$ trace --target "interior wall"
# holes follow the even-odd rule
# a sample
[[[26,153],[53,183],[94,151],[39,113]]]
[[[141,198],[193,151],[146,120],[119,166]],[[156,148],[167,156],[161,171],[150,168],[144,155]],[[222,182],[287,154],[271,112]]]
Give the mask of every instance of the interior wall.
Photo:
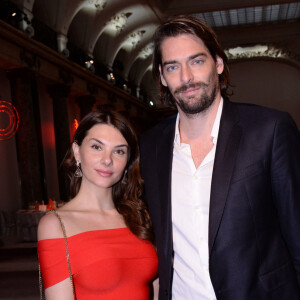
[[[7,140],[0,140],[0,206],[0,210],[5,211],[12,211],[17,210],[21,208],[21,203],[20,182],[19,178],[17,156],[16,149],[16,145],[15,136]],[[10,83],[7,77],[6,72],[0,70],[0,100],[11,102]],[[7,125],[7,117],[4,113],[0,113],[0,126],[3,130]]]
[[[233,101],[240,102],[257,104],[280,110],[289,112],[295,121],[300,130],[300,69],[292,65],[282,61],[268,60],[252,60],[238,62],[230,64],[231,80],[234,86],[233,89],[234,95],[230,97]]]

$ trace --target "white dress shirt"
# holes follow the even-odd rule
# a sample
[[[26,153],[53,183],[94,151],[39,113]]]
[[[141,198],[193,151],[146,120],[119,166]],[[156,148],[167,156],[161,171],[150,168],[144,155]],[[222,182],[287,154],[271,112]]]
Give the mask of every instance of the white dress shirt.
[[[209,221],[209,211],[211,184],[216,147],[222,109],[223,107],[223,99],[221,99],[211,133],[213,141],[213,146],[210,152],[206,156],[199,167],[196,169],[192,156],[190,146],[180,142],[179,125],[179,115],[177,116],[174,143],[172,173],[172,217],[174,260],[174,267],[172,291],[172,299],[179,300],[186,299],[209,300],[216,299],[215,293],[211,281],[209,271],[208,227]]]

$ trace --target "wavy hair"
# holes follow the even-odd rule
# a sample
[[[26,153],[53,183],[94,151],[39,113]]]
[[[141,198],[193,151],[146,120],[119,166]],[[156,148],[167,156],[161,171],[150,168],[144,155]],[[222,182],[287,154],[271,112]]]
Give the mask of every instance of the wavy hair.
[[[81,121],[73,137],[73,143],[76,142],[80,146],[88,131],[95,125],[100,124],[104,124],[112,126],[118,129],[128,143],[128,157],[126,167],[127,172],[126,176],[127,184],[122,184],[121,180],[112,187],[113,200],[117,210],[123,217],[127,226],[137,237],[154,242],[151,220],[145,203],[141,198],[143,186],[143,181],[140,174],[138,140],[135,131],[126,119],[120,114],[115,111],[109,110],[98,110],[87,114]],[[81,184],[81,178],[75,177],[74,174],[77,168],[72,146],[71,146],[68,151],[64,160],[63,165],[67,171],[68,176],[70,180],[70,194],[71,198],[75,197],[79,191]]]
[[[224,66],[224,70],[219,76],[220,87],[222,96],[225,97],[229,95],[228,89],[230,85],[228,58],[218,42],[216,34],[212,29],[199,19],[197,17],[180,15],[169,19],[164,23],[158,27],[154,35],[153,67],[152,72],[154,80],[158,83],[160,91],[160,97],[162,102],[170,105],[175,106],[174,98],[170,92],[168,87],[166,87],[161,83],[159,66],[162,66],[162,60],[161,45],[164,40],[169,37],[175,37],[182,34],[189,34],[197,37],[202,40],[215,62],[216,62],[217,56],[223,59]]]

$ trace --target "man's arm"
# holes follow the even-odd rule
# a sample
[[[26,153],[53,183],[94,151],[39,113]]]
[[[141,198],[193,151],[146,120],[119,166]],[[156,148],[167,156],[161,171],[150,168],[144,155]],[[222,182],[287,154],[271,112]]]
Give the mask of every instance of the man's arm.
[[[274,133],[271,163],[271,177],[273,197],[277,208],[281,229],[293,261],[294,266],[296,270],[299,284],[300,284],[300,200],[300,134],[295,124],[288,114],[287,114],[276,123]]]

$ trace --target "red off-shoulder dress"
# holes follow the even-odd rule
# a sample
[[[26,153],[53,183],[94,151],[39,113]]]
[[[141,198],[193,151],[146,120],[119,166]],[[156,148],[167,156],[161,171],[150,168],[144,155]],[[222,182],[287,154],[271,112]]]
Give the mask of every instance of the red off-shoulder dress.
[[[90,231],[74,235],[68,238],[68,242],[70,259],[71,270],[73,277],[77,300],[91,300],[95,299],[108,300],[112,299],[133,300],[148,300],[150,291],[150,282],[156,277],[158,268],[158,261],[155,249],[150,242],[141,240],[134,235],[128,228],[119,228],[115,229]],[[45,288],[50,287],[69,277],[64,238],[52,239],[42,240],[38,242],[38,252],[42,275]]]

